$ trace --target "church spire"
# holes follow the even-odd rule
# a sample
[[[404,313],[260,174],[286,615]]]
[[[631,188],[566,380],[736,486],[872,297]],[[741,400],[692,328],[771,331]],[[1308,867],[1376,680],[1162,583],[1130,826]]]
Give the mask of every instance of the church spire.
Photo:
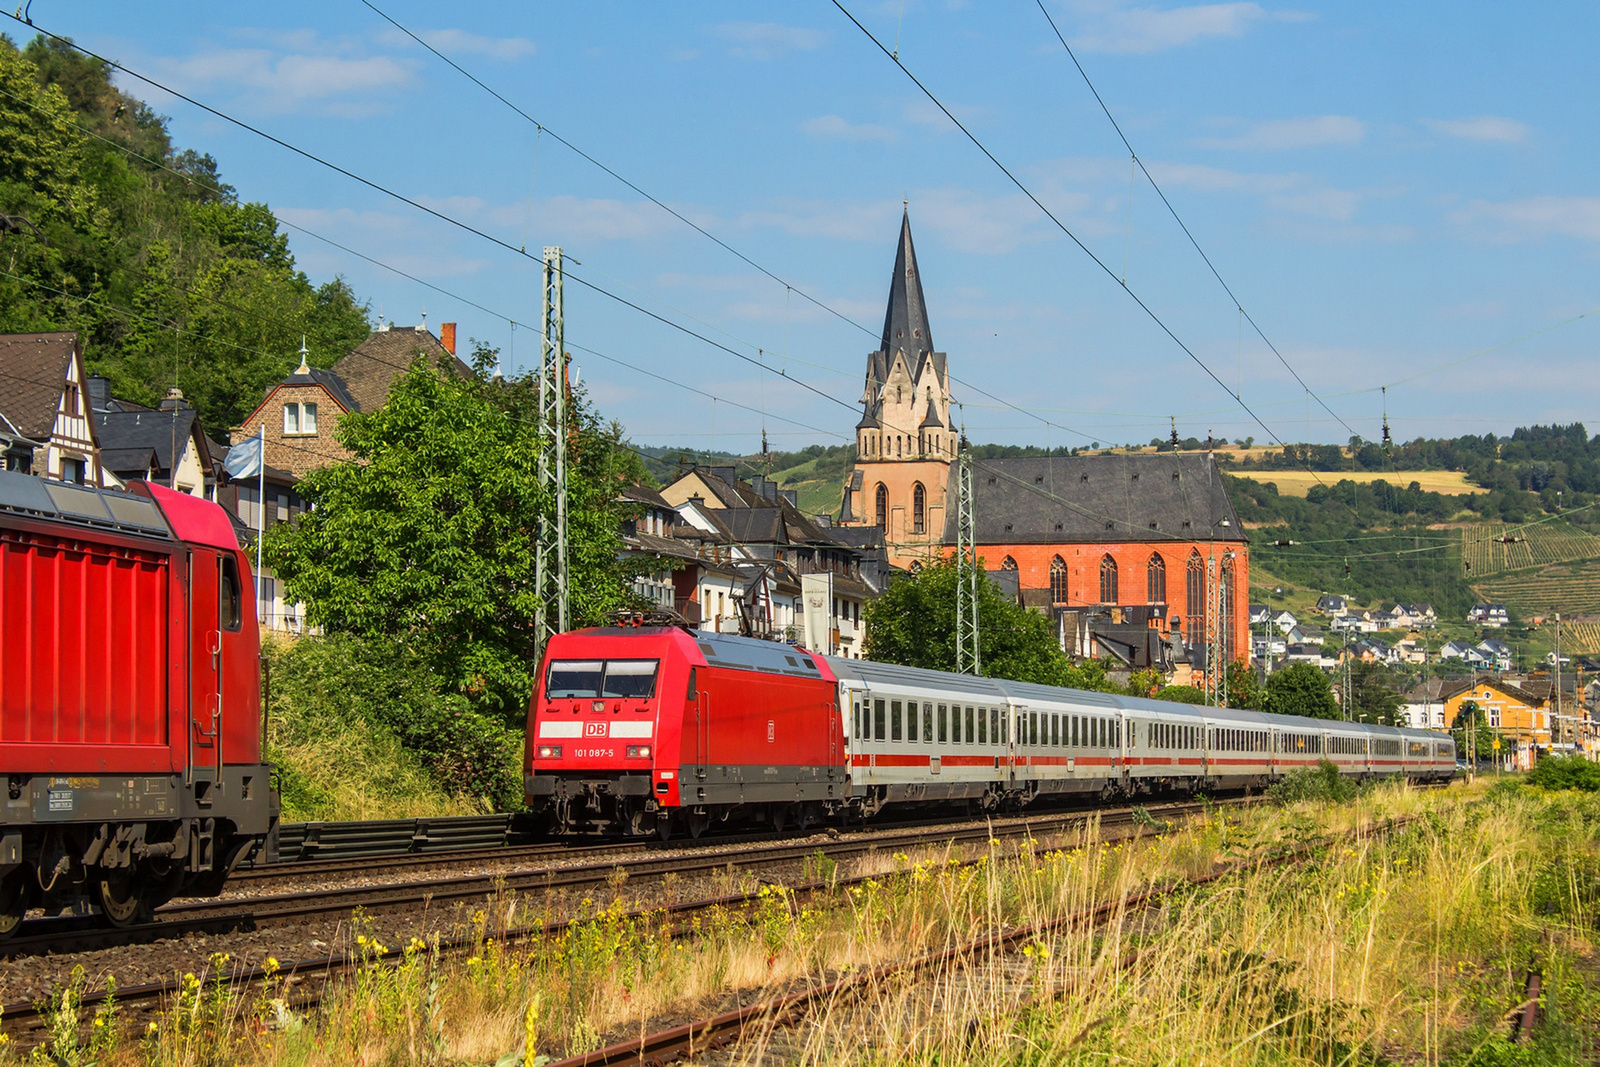
[[[886,313],[881,348],[891,364],[896,352],[903,350],[914,379],[918,377],[924,360],[934,350],[909,222],[908,210],[903,214],[902,227]]]

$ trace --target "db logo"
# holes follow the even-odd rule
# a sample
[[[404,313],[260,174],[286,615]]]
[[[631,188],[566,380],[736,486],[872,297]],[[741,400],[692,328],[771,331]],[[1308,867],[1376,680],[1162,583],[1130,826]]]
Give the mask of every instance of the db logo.
[[[584,724],[584,736],[589,737],[602,737],[606,736],[607,726],[606,722],[589,722]]]

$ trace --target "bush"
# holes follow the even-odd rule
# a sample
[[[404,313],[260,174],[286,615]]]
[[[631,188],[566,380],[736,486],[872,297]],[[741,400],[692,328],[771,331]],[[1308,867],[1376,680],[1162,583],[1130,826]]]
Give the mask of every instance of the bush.
[[[1197,687],[1190,685],[1167,685],[1151,695],[1153,699],[1172,702],[1203,706],[1209,703],[1204,692]]]
[[[1547,790],[1566,790],[1573,789],[1591,792],[1600,791],[1600,765],[1580,756],[1558,756],[1550,755],[1539,760],[1527,776],[1526,781]]]
[[[362,797],[361,804],[387,808],[387,814],[433,814],[449,808],[512,809],[521,806],[521,734],[492,714],[479,710],[462,694],[443,692],[440,680],[402,645],[347,636],[326,636],[268,645],[265,650],[271,674],[272,757],[282,765],[286,808],[323,818],[380,817],[352,813],[343,797]]]
[[[1355,798],[1358,791],[1357,783],[1340,774],[1337,767],[1330,761],[1322,759],[1316,767],[1292,771],[1268,789],[1268,797],[1278,804],[1287,805],[1302,802],[1346,802]]]

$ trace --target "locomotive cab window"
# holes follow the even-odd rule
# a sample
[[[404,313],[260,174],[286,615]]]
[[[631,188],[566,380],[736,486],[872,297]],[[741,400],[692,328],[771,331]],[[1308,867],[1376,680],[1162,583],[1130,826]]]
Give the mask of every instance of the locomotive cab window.
[[[243,621],[242,601],[242,585],[236,560],[231,556],[223,556],[221,581],[219,585],[220,598],[219,611],[221,627],[231,631],[239,631]]]
[[[551,662],[547,672],[546,699],[590,698],[645,699],[653,696],[658,668],[658,660],[568,660]]]

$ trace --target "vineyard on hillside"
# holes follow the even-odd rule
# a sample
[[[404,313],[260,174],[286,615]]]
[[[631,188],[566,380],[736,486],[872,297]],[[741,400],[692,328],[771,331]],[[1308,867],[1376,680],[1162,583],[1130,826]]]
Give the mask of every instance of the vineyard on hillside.
[[[1591,655],[1600,654],[1600,624],[1592,623],[1564,623],[1562,627],[1562,651],[1568,655]]]
[[[1507,604],[1517,616],[1524,618],[1558,611],[1568,614],[1600,614],[1600,538],[1559,521],[1523,527],[1479,523],[1462,529],[1462,557],[1470,566],[1466,576],[1483,599]],[[1569,641],[1584,641],[1583,645],[1571,644],[1572,651],[1600,651],[1600,627],[1564,627]],[[1512,535],[1523,540],[1505,544],[1496,539]]]
[[[1468,579],[1474,581],[1504,572],[1587,559],[1600,559],[1600,537],[1558,521],[1536,525],[1519,527],[1496,523],[1470,525],[1462,528],[1462,557],[1468,565]],[[1514,543],[1502,543],[1495,539],[1509,535],[1524,539]]]

